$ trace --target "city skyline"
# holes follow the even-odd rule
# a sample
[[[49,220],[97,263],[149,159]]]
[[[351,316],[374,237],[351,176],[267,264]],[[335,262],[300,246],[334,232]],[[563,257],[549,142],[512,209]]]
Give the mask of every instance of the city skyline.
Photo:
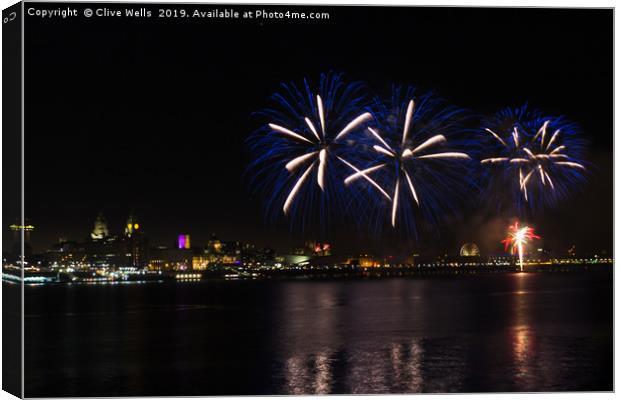
[[[41,256],[59,246],[69,243],[81,243],[94,242],[118,238],[131,237],[133,232],[145,237],[150,248],[156,249],[171,248],[199,250],[207,248],[212,240],[221,240],[225,242],[251,245],[261,248],[274,250],[278,254],[294,254],[296,250],[310,243],[322,243],[318,238],[299,240],[291,239],[286,246],[278,248],[260,240],[240,240],[236,237],[221,236],[216,232],[182,231],[171,233],[162,241],[150,241],[148,231],[148,221],[144,222],[136,213],[131,211],[123,224],[115,225],[110,225],[106,216],[100,211],[91,221],[89,233],[81,237],[59,236],[57,240],[37,249],[31,247],[32,236],[36,234],[37,227],[27,219],[24,228],[26,235],[26,243],[30,253]],[[330,251],[339,257],[344,257],[365,254],[370,254],[381,257],[390,256],[402,259],[412,256],[433,257],[448,255],[454,256],[463,253],[464,248],[475,248],[476,255],[489,256],[512,255],[505,244],[505,240],[498,241],[493,245],[480,246],[477,241],[463,237],[456,247],[445,247],[430,251],[413,246],[404,250],[400,254],[387,251],[369,251],[368,247],[354,251],[338,249],[337,243],[329,243]],[[594,256],[605,258],[612,256],[611,252],[602,247],[591,251],[581,249],[574,242],[565,247],[555,248],[544,246],[543,238],[536,236],[537,242],[525,247],[525,254],[530,255],[542,252],[548,256]],[[512,227],[495,224],[493,236],[506,234]],[[19,242],[15,233],[20,231],[20,225],[12,224],[9,228],[12,233],[14,243]],[[9,253],[10,249],[6,248],[5,254]],[[517,223],[517,219],[512,220]]]

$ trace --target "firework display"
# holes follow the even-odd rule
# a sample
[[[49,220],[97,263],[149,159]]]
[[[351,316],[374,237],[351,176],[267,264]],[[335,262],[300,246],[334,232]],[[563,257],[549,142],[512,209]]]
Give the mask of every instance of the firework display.
[[[56,398],[363,395],[485,393],[614,392],[615,263],[618,257],[614,216],[616,165],[614,110],[615,8],[604,4],[465,6],[349,2],[329,2],[79,1],[12,0],[3,9],[3,161],[2,258],[3,345],[0,389],[18,398]]]
[[[368,183],[388,204],[383,207],[376,207],[376,215],[380,222],[388,219],[392,228],[403,226],[405,232],[415,232],[416,218],[421,215],[435,223],[438,216],[450,208],[450,200],[458,194],[463,182],[461,163],[470,160],[470,156],[451,144],[450,136],[462,129],[460,122],[463,117],[462,110],[448,105],[429,94],[417,95],[415,88],[401,88],[395,87],[390,99],[384,100],[378,98],[374,100],[372,110],[373,118],[372,122],[359,142],[365,144],[364,149],[367,157],[366,164],[362,169],[351,166],[351,174],[344,180],[348,188],[355,183]]]
[[[505,245],[505,250],[518,256],[519,269],[523,272],[523,256],[526,245],[533,239],[540,239],[540,237],[534,233],[534,228],[527,226],[519,226],[519,222],[517,221],[509,227],[508,236],[501,242]]]
[[[490,119],[483,121],[482,130],[486,140],[487,156],[479,162],[486,168],[488,184],[488,199],[505,209],[514,208],[516,212],[521,214],[528,209],[538,210],[553,205],[576,189],[584,177],[585,165],[582,159],[584,143],[577,136],[577,128],[575,124],[567,121],[562,117],[553,117],[545,116],[539,111],[531,110],[527,105],[517,109],[505,109]],[[494,194],[509,194],[504,199]]]
[[[344,168],[348,168],[350,156],[355,160],[355,153],[351,151],[350,135],[363,127],[373,117],[365,110],[365,98],[361,83],[344,84],[341,74],[323,74],[315,87],[308,80],[304,80],[302,86],[291,83],[282,85],[281,91],[271,96],[272,107],[257,114],[268,122],[248,140],[254,159],[249,169],[254,181],[266,199],[267,213],[272,218],[281,213],[304,226],[314,221],[329,219],[330,215],[344,212],[351,204],[351,199],[343,192]]]
[[[495,115],[480,121],[478,130],[471,127],[471,118],[464,110],[450,105],[432,94],[419,92],[413,87],[393,87],[391,96],[386,99],[368,94],[366,85],[359,82],[346,83],[341,74],[323,74],[315,87],[305,80],[302,85],[286,84],[270,98],[275,107],[257,113],[265,122],[249,140],[253,160],[248,170],[254,188],[264,195],[267,214],[273,218],[287,218],[293,226],[317,222],[328,225],[330,217],[352,215],[356,223],[376,228],[385,225],[408,234],[417,234],[416,226],[422,221],[435,227],[445,215],[455,212],[454,199],[458,197],[492,202],[502,213],[510,215],[541,211],[573,193],[585,178],[584,143],[579,137],[577,125],[561,117],[547,116],[526,106],[503,109]]]

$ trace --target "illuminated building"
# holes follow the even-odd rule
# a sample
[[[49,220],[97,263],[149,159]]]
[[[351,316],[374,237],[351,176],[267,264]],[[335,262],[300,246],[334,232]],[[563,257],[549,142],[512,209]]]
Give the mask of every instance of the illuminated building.
[[[103,239],[109,236],[109,232],[108,230],[107,223],[101,211],[96,218],[94,225],[94,228],[91,234],[91,239],[98,240]]]
[[[146,262],[146,254],[147,250],[146,241],[144,237],[138,238],[134,236],[127,241],[127,251],[126,256],[129,260],[128,265],[137,268],[145,268],[147,263]]]
[[[210,239],[207,244],[207,251],[215,254],[221,252],[222,250],[223,245],[221,241],[214,235],[213,233]]]
[[[137,218],[131,213],[125,226],[125,237],[124,239],[126,252],[125,256],[130,259],[124,264],[139,269],[147,268],[147,249],[148,251],[147,242]]]
[[[206,270],[207,269],[209,264],[209,260],[208,257],[204,256],[193,256],[192,261],[192,269],[198,271]]]
[[[286,254],[275,258],[275,261],[291,266],[307,264],[313,260],[323,257],[331,256],[331,245],[327,243],[321,243],[313,241],[306,241],[302,247],[293,248],[291,254]]]
[[[287,254],[289,255],[285,255],[277,256],[275,259],[276,262],[282,263],[286,265],[291,265],[289,266],[296,265],[306,263],[310,261],[311,257],[306,255],[292,254]]]
[[[34,230],[34,226],[26,222],[24,225],[18,224],[20,223],[10,225],[9,227],[11,231],[13,231],[15,240],[21,240],[20,238],[20,234],[23,230],[24,234],[24,241],[29,243],[30,239],[30,233]]]
[[[224,266],[229,265],[254,267],[262,266],[273,263],[275,258],[275,251],[269,247],[262,248],[258,248],[252,244],[235,241],[225,242],[220,240],[213,234],[204,249],[203,254],[206,260],[210,266]]]
[[[18,219],[16,223],[9,226],[9,228],[13,233],[13,245],[10,252],[10,256],[11,260],[19,264],[21,262],[22,240],[22,231],[24,241],[23,245],[24,249],[24,256],[29,259],[32,254],[32,249],[30,245],[30,241],[31,233],[34,229],[34,226],[29,223],[27,218],[22,225]]]
[[[257,249],[254,245],[250,244],[243,244],[241,251],[241,260],[244,265],[253,266],[257,266],[269,264],[273,263],[275,256],[275,251],[270,248],[261,248]]]
[[[140,229],[140,225],[136,217],[131,213],[126,223],[125,228],[125,236],[130,237],[132,236],[134,232],[138,231]]]
[[[346,260],[345,264],[350,265],[355,265],[364,268],[373,268],[382,266],[381,260],[367,254],[364,254],[357,257],[352,257]]]
[[[180,249],[175,246],[171,248],[164,246],[158,246],[149,250],[148,269],[162,271],[184,271],[191,270],[193,266],[193,253],[191,249]]]
[[[115,269],[129,267],[138,269],[145,268],[147,264],[147,241],[144,235],[136,217],[132,213],[128,218],[123,231],[124,235],[111,235],[108,229],[107,222],[100,212],[95,221],[94,228],[91,234],[91,240],[84,244],[85,256],[83,260],[83,264],[93,269]],[[75,257],[66,255],[64,251],[60,251],[60,261],[71,265],[76,262]],[[72,252],[66,254],[75,254]]]
[[[210,264],[220,265],[239,264],[241,263],[242,246],[240,242],[222,242],[213,234],[208,242],[204,252]]]
[[[111,269],[123,266],[125,265],[126,251],[123,241],[116,236],[109,236],[99,239],[93,239],[84,245],[86,256],[85,261],[88,266],[94,269],[107,268]]]
[[[236,264],[240,263],[240,260],[238,256],[233,254],[226,254],[221,257],[221,264],[225,265],[232,264]]]
[[[87,251],[87,247],[84,243],[80,243],[73,241],[68,241],[65,239],[60,239],[58,243],[45,253],[45,259],[50,267],[56,269],[63,269],[70,268],[77,270],[86,269],[90,267],[89,260],[89,255]]]
[[[178,237],[178,248],[181,249],[189,249],[191,248],[190,235],[186,234],[180,234]]]
[[[480,255],[480,251],[478,247],[475,243],[465,243],[460,249],[460,256],[463,257],[479,257]]]
[[[222,252],[223,245],[221,241],[213,233],[205,248],[204,253],[209,263],[214,264],[219,263]]]

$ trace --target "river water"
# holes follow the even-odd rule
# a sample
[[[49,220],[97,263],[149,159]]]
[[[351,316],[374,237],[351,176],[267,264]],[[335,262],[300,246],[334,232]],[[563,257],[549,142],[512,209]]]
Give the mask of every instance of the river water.
[[[611,271],[582,273],[531,273],[460,276],[450,277],[320,280],[210,281],[198,283],[159,283],[103,285],[50,285],[26,287],[26,315],[25,384],[27,397],[96,396],[289,394],[336,393],[497,392],[528,391],[612,391],[613,345],[612,306],[613,288]]]

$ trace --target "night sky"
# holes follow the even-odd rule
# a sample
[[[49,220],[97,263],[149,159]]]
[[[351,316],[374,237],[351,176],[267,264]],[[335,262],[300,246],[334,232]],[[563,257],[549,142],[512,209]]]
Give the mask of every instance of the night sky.
[[[242,175],[249,158],[243,142],[260,123],[250,114],[264,107],[280,82],[317,79],[321,72],[340,71],[350,80],[365,80],[375,91],[386,94],[392,83],[409,84],[433,90],[452,103],[485,114],[526,102],[551,114],[561,114],[580,124],[590,144],[587,160],[595,165],[582,192],[535,221],[547,247],[560,250],[574,243],[581,252],[612,250],[612,133],[612,10],[339,7],[335,8],[285,6],[280,8],[331,12],[329,21],[148,19],[106,18],[43,19],[26,16],[26,94],[26,215],[36,227],[31,243],[40,252],[62,237],[83,241],[89,234],[98,211],[105,213],[111,231],[119,234],[130,211],[134,210],[152,244],[171,245],[179,233],[191,233],[194,245],[203,245],[213,232],[224,240],[249,241],[286,251],[305,237],[299,233],[263,222],[259,199],[251,196]],[[499,238],[487,233],[494,220],[479,209],[469,207],[453,225],[443,227],[441,239],[421,237],[417,247],[423,250],[457,252],[459,243],[476,240],[485,252],[500,252]],[[362,247],[378,252],[411,249],[411,241],[357,238],[344,227],[335,227],[331,239],[341,252],[357,251]],[[211,9],[216,6],[192,6],[185,7]],[[55,9],[54,3],[37,6]]]

